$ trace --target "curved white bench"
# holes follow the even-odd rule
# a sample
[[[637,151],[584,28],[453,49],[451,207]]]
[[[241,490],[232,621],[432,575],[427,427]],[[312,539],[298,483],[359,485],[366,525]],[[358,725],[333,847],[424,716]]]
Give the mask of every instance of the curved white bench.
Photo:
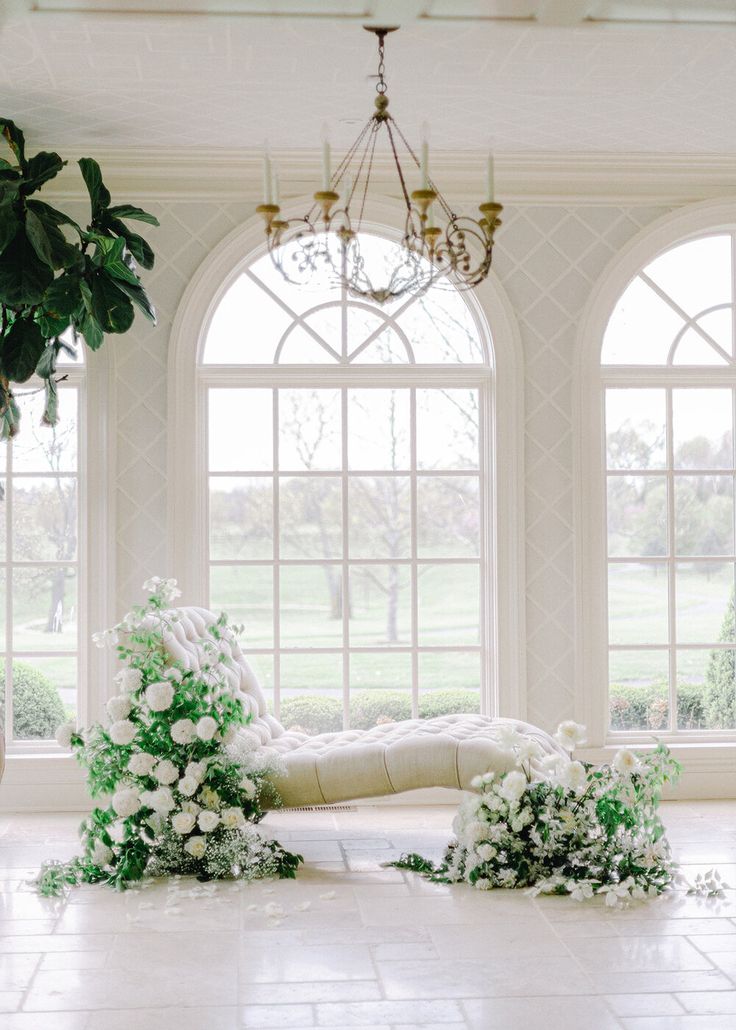
[[[232,659],[224,671],[252,720],[239,732],[259,747],[281,758],[287,773],[274,778],[274,785],[285,807],[339,802],[364,797],[383,796],[420,788],[440,786],[472,791],[472,778],[488,771],[506,772],[508,759],[497,741],[501,727],[511,726],[539,743],[543,754],[565,754],[549,734],[525,722],[474,715],[449,715],[427,720],[409,720],[381,725],[365,731],[350,730],[313,736],[284,728],[267,710],[266,698],[253,671],[236,640],[222,640],[218,647]],[[177,620],[165,634],[165,645],[172,658],[190,669],[198,670],[206,653],[202,643],[209,636],[208,628],[217,618],[204,608],[179,608]]]

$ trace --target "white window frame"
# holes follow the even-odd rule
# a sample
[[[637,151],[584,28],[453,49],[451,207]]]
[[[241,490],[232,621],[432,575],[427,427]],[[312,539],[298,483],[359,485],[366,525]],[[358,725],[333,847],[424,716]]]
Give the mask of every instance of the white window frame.
[[[580,324],[577,345],[574,392],[576,509],[576,566],[578,638],[575,697],[577,718],[587,726],[589,747],[594,750],[627,743],[651,743],[653,731],[609,731],[608,694],[608,638],[606,474],[604,393],[607,387],[736,386],[736,369],[729,367],[623,365],[604,369],[601,364],[601,349],[608,322],[619,299],[635,276],[660,254],[678,244],[707,235],[736,231],[736,203],[719,200],[695,204],[664,216],[634,237],[610,263],[593,290]],[[733,745],[736,731],[658,731],[656,737],[674,745],[695,746]],[[711,767],[703,756],[703,777],[710,777]],[[719,762],[712,749],[708,760]]]
[[[169,496],[171,534],[170,571],[181,581],[184,603],[202,604],[207,596],[207,496],[205,382],[232,385],[235,371],[239,382],[297,385],[386,385],[397,381],[403,386],[438,385],[440,373],[446,387],[448,367],[452,369],[453,385],[479,384],[479,366],[377,366],[346,367],[282,366],[244,367],[216,366],[199,367],[199,359],[207,328],[221,298],[241,271],[265,252],[262,221],[253,219],[229,235],[208,257],[192,279],[182,299],[173,325],[169,370],[169,467],[173,481]],[[496,505],[484,505],[489,513],[484,557],[497,574],[488,577],[491,586],[482,632],[490,653],[489,687],[482,702],[484,712],[522,718],[526,709],[524,619],[523,453],[522,359],[519,335],[509,301],[493,273],[475,292],[484,319],[492,326],[494,366],[488,389],[489,418],[485,430],[491,467],[481,471]],[[365,229],[390,238],[400,215],[399,206],[382,204],[369,207]],[[303,209],[306,197],[287,206],[287,218]]]

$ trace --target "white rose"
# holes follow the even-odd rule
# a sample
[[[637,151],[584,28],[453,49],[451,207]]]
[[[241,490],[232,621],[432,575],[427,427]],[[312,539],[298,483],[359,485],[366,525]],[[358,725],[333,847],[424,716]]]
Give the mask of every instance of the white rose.
[[[100,840],[96,840],[91,853],[91,858],[94,864],[99,867],[105,866],[109,864],[113,857],[113,853],[111,849]]]
[[[210,716],[204,716],[197,721],[196,730],[196,735],[203,741],[208,741],[212,739],[217,730],[218,725],[215,719]]]
[[[168,759],[164,759],[158,763],[154,771],[154,776],[159,783],[165,785],[169,785],[179,778],[179,772],[175,764]]]
[[[151,710],[157,712],[165,711],[170,707],[174,697],[174,689],[170,682],[159,681],[149,685],[146,689],[145,694],[146,702]]]
[[[487,844],[481,844],[477,849],[477,855],[483,862],[487,862],[496,856],[497,850],[492,845],[485,843]]]
[[[177,788],[182,795],[189,797],[197,791],[199,785],[197,780],[192,776],[184,775],[179,781]]]
[[[216,812],[205,810],[200,813],[197,820],[199,829],[206,833],[213,831],[218,825],[220,820],[219,816]]]
[[[72,735],[76,732],[76,725],[72,722],[67,722],[62,724],[56,729],[55,738],[58,744],[63,748],[70,748]]]
[[[206,771],[206,762],[190,762],[186,767],[184,776],[194,778],[198,783],[203,779]]]
[[[245,818],[242,809],[232,807],[222,810],[222,822],[225,827],[229,829],[240,829],[245,823]]]
[[[129,697],[124,695],[118,695],[113,697],[107,702],[106,709],[111,721],[114,722],[126,719],[130,713],[132,706]]]
[[[117,815],[124,819],[136,813],[141,806],[141,799],[137,789],[129,786],[118,789],[113,795],[111,803],[113,808]]]
[[[156,764],[156,757],[146,752],[139,752],[132,755],[128,764],[129,771],[135,775],[140,776],[146,776],[151,775],[153,769]]]
[[[220,802],[220,798],[218,793],[210,787],[204,786],[200,793],[200,799],[205,806],[211,809],[215,809],[219,807]]]
[[[635,753],[628,749],[621,749],[616,754],[613,760],[612,765],[613,769],[621,775],[627,777],[639,771],[640,767],[639,759]]]
[[[109,734],[113,743],[120,746],[126,746],[132,743],[137,733],[137,728],[135,724],[126,718],[112,723],[109,729]]]
[[[527,779],[524,773],[517,771],[511,771],[504,776],[497,790],[498,794],[508,802],[518,801],[526,790],[527,784]]]
[[[181,810],[189,813],[196,817],[201,810],[201,806],[195,802],[191,800],[183,802],[181,806]]]
[[[172,810],[175,806],[175,802],[171,790],[167,787],[162,787],[152,792],[145,792],[142,798],[145,804],[152,808],[156,812],[160,814],[166,814]]]
[[[579,761],[574,761],[569,763],[561,769],[559,776],[559,783],[566,789],[577,793],[583,790],[587,787],[587,774],[583,765]]]
[[[248,798],[252,799],[255,795],[257,790],[256,785],[249,777],[245,776],[240,783],[240,788]]]
[[[179,811],[172,817],[172,828],[177,834],[184,835],[189,834],[194,827],[196,819],[194,814],[184,811]]]
[[[567,720],[560,723],[554,736],[556,741],[566,750],[571,752],[577,747],[585,742],[585,727],[571,720]]]
[[[205,852],[207,845],[206,838],[202,836],[194,836],[185,841],[184,848],[193,858],[202,858]]]
[[[140,688],[142,681],[142,674],[140,670],[135,668],[124,668],[114,677],[119,687],[119,689],[125,693],[132,693]]]
[[[185,718],[178,720],[172,724],[170,731],[171,737],[176,743],[184,745],[191,743],[196,735],[196,728],[194,723],[191,719]]]

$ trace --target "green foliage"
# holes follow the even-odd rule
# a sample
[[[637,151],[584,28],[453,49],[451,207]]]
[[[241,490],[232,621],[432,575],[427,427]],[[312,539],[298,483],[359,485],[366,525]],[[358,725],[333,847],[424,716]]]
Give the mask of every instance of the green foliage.
[[[27,664],[20,662],[13,662],[13,709],[14,735],[21,739],[53,739],[56,728],[64,719],[64,707],[54,684],[38,670]],[[0,672],[0,727],[4,721],[5,673],[3,668]]]
[[[96,160],[80,158],[79,166],[90,197],[91,217],[84,229],[69,216],[32,196],[47,182],[55,177],[65,164],[58,154],[43,151],[27,159],[23,132],[9,119],[0,118],[0,129],[15,161],[0,161],[0,438],[10,437],[18,431],[19,413],[11,385],[25,382],[34,374],[43,381],[46,395],[45,424],[54,425],[57,420],[55,377],[61,334],[69,333],[76,342],[80,336],[92,351],[101,347],[105,333],[126,333],[134,319],[134,304],[155,325],[155,312],[138,275],[136,261],[148,270],[154,266],[154,253],[144,239],[127,228],[125,220],[141,221],[154,226],[159,224],[155,217],[129,203],[110,207],[111,198]]]
[[[350,700],[350,718],[351,726],[358,729],[368,729],[383,723],[403,720],[412,718],[411,694],[407,691],[374,690],[355,691]]]
[[[428,691],[420,695],[419,702],[419,717],[424,718],[433,718],[450,714],[475,713],[479,712],[479,695],[478,691],[463,689],[444,690]]]
[[[611,728],[618,730],[664,729],[667,724],[669,704],[667,682],[663,680],[643,687],[632,686],[625,684],[611,684],[609,691],[609,704]],[[711,728],[706,711],[705,693],[703,687],[697,684],[681,683],[678,688],[678,724],[681,729],[694,729]]]
[[[297,728],[311,735],[337,731],[342,729],[342,703],[336,699],[317,695],[309,695],[285,698],[282,702],[280,717],[283,725],[288,729]]]
[[[709,728],[733,728],[736,724],[736,671],[733,650],[712,650],[706,672],[705,704]],[[732,591],[720,631],[719,641],[733,643],[736,639],[736,616],[734,591]]]

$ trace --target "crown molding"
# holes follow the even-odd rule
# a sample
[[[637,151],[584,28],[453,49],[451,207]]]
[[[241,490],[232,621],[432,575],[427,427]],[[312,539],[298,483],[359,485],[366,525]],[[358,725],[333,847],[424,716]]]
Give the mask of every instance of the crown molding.
[[[736,194],[736,155],[632,154],[521,152],[500,154],[496,159],[497,196],[505,204],[550,204],[575,201],[587,203],[678,204]],[[78,157],[92,152],[103,168],[105,180],[117,196],[143,200],[226,200],[255,204],[260,202],[262,157],[259,151],[159,148],[139,149],[57,146],[69,159],[69,165],[46,191],[69,200],[84,195],[83,183],[75,162]],[[449,199],[480,200],[485,181],[485,154],[436,152],[432,156],[432,175]],[[310,194],[319,184],[320,156],[317,151],[274,151],[271,158],[280,171],[282,199]],[[398,195],[398,184],[392,164],[385,157],[374,162],[374,181],[386,197]]]

